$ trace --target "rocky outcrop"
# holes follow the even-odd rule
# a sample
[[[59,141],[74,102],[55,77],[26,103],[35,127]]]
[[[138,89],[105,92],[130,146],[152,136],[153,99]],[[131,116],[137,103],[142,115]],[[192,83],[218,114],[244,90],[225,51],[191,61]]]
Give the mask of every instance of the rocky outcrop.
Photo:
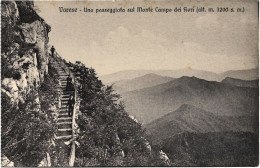
[[[8,108],[2,108],[2,114],[9,115],[26,116],[21,113],[28,113],[32,112],[41,114],[47,111],[51,112],[56,111],[55,105],[54,104],[47,103],[53,109],[46,109],[40,106],[45,103],[42,99],[43,95],[39,95],[40,90],[44,88],[40,85],[44,85],[44,81],[48,73],[49,58],[48,45],[49,40],[48,35],[51,29],[49,25],[35,12],[33,1],[16,1],[10,0],[1,2],[1,66],[1,82],[2,86],[1,88],[2,98],[1,102],[8,102],[8,106],[13,106],[17,113],[12,113],[12,110],[8,110]],[[14,151],[18,148],[15,147],[11,148],[2,145],[2,152],[5,156],[2,157],[2,166],[20,166],[25,166],[23,161],[15,159]],[[2,127],[4,122],[6,126],[0,130],[7,134],[2,136],[2,142],[8,142],[13,143],[17,141],[16,137],[12,136],[12,132],[10,132],[14,125],[10,121],[17,119],[17,116],[7,117],[2,120]],[[39,166],[50,166],[50,157],[47,152],[45,159],[41,162]],[[26,104],[26,110],[21,110],[21,104]],[[25,120],[38,119],[37,117],[31,118],[27,116]],[[42,125],[41,128],[53,128],[50,126]],[[43,120],[42,123],[45,124],[52,121]],[[18,127],[22,122],[18,121],[15,126]],[[24,137],[25,133],[21,132],[19,136]],[[27,126],[26,124],[20,127],[22,129]],[[21,151],[26,153],[26,148]],[[27,98],[31,96],[29,103]],[[9,163],[9,159],[14,162]],[[45,141],[41,141],[40,143],[45,143]],[[41,160],[41,156],[37,158]],[[45,149],[40,149],[44,152]],[[39,129],[36,131],[43,131]],[[17,114],[19,111],[21,114]],[[47,145],[50,142],[46,142]]]
[[[16,102],[23,99],[23,97],[31,91],[36,89],[44,79],[44,74],[48,72],[48,40],[49,42],[48,34],[50,31],[50,26],[46,24],[44,20],[40,18],[33,8],[34,6],[32,1],[3,1],[1,7],[1,15],[2,45],[1,59],[2,65],[2,86],[1,90],[9,96],[12,101]]]

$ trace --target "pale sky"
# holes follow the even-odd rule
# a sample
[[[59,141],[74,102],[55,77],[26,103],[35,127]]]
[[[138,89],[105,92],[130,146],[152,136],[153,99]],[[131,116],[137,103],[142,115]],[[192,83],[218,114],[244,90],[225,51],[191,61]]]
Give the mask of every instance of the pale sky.
[[[226,1],[222,0],[214,1],[210,0],[186,1],[175,0],[171,1],[161,0],[163,1],[134,1],[125,3],[121,1],[109,2],[85,1],[67,2],[61,1],[35,2],[35,5],[40,9],[39,15],[51,26],[50,39],[50,45],[54,45],[58,53],[67,60],[74,62],[78,60],[82,62],[89,67],[93,67],[99,75],[108,74],[123,70],[142,69],[154,70],[165,69],[179,69],[188,68],[219,72],[230,70],[258,68],[258,10],[257,1],[253,0],[232,0]],[[167,8],[201,6],[215,8],[218,6],[231,7],[235,8],[240,7],[245,7],[245,13],[230,12],[226,13],[211,13],[207,12],[203,13],[166,13],[116,13],[112,14],[108,13],[84,13],[83,7],[95,9],[100,8],[131,8],[134,7],[169,7]],[[81,9],[82,12],[74,13],[61,13],[58,7],[68,7]]]

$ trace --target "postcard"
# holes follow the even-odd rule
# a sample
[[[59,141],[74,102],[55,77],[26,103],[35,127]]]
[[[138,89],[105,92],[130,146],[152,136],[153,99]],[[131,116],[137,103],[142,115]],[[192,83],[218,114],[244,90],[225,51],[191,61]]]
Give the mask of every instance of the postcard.
[[[6,0],[1,2],[1,166],[6,167],[119,167],[166,167],[239,166],[258,166],[259,162],[259,16],[259,2],[255,0],[199,0],[195,1],[185,0],[84,0],[70,1],[66,0],[24,1]]]

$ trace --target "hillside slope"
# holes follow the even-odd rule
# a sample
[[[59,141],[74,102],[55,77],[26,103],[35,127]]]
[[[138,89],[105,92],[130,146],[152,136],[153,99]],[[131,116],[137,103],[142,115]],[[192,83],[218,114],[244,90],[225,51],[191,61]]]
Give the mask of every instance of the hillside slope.
[[[169,138],[159,145],[165,152],[173,162],[172,166],[214,166],[218,167],[221,166],[257,166],[259,163],[259,156],[258,135],[253,133],[245,132],[229,132],[195,133],[190,133],[186,132]]]

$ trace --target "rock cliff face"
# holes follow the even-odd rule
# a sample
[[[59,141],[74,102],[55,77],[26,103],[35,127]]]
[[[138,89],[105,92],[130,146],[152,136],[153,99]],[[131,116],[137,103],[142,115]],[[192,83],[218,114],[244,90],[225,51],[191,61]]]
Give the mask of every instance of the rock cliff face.
[[[1,17],[2,20],[1,25],[2,36],[1,40],[2,42],[1,46],[2,50],[1,54],[2,70],[2,82],[2,86],[1,90],[9,96],[13,102],[16,102],[23,99],[23,97],[31,91],[37,88],[44,79],[44,74],[48,72],[48,40],[49,42],[48,34],[50,31],[50,26],[46,24],[44,20],[40,17],[37,14],[34,10],[34,4],[32,1],[28,2],[22,1],[5,1],[7,2],[2,2],[1,9],[2,12]]]
[[[1,90],[2,117],[1,127],[2,135],[2,160],[4,160],[2,166],[10,166],[14,165],[27,166],[23,160],[27,158],[32,158],[32,156],[28,156],[18,157],[20,150],[25,153],[28,153],[27,150],[31,151],[31,143],[26,142],[17,144],[22,136],[28,142],[30,138],[36,140],[37,134],[33,132],[35,130],[31,129],[26,133],[26,127],[32,126],[36,130],[46,137],[47,135],[42,133],[44,129],[50,130],[51,126],[42,125],[50,121],[46,119],[41,120],[42,123],[36,123],[40,119],[36,117],[43,109],[45,114],[46,112],[45,106],[40,106],[46,102],[39,96],[39,92],[43,89],[41,85],[42,85],[48,73],[49,56],[48,51],[48,34],[51,29],[45,22],[34,10],[34,3],[31,1],[1,1],[1,65],[1,81],[2,85]],[[38,154],[36,163],[30,164],[28,165],[37,165],[38,161],[43,158]],[[48,147],[38,145],[43,151],[48,150]],[[36,142],[42,144],[49,143],[47,140]],[[22,108],[20,104],[26,104],[27,108]],[[31,101],[28,105],[28,96],[31,96]],[[32,107],[31,108],[30,103],[36,106]],[[19,122],[19,118],[23,118],[23,120]],[[28,147],[22,148],[23,144]],[[13,144],[11,149],[9,144]],[[51,106],[48,102],[47,106]],[[35,122],[31,122],[33,118]],[[27,134],[31,136],[26,137]],[[15,125],[11,123],[16,123]]]

